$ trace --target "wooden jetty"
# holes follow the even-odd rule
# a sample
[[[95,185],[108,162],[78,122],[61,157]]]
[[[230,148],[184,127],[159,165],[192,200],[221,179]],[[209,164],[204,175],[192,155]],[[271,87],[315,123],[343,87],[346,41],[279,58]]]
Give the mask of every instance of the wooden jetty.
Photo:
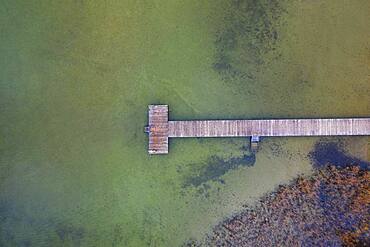
[[[321,119],[291,119],[235,120],[204,120],[182,121],[168,121],[168,105],[149,105],[149,125],[144,129],[149,135],[149,145],[148,150],[149,154],[168,154],[168,138],[191,137],[251,137],[252,147],[256,147],[256,145],[259,141],[259,137],[283,136],[359,136],[370,135],[370,118],[341,118],[329,119],[325,118]]]

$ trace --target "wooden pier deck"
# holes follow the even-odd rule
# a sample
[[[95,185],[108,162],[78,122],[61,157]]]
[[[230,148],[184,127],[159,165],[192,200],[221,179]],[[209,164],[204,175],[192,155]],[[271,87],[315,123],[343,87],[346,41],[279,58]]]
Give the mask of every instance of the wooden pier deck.
[[[370,135],[370,118],[346,118],[324,119],[281,119],[259,120],[205,120],[183,121],[168,121],[168,105],[149,105],[149,126],[145,128],[149,135],[149,147],[148,152],[151,154],[164,154],[168,153],[168,138],[185,137],[252,137],[252,141],[257,140],[261,137],[278,136],[359,136]]]
[[[164,154],[168,153],[168,133],[169,133],[168,129],[169,125],[168,120],[168,105],[149,105],[149,126],[145,128],[149,135],[149,143],[148,152],[151,154]]]

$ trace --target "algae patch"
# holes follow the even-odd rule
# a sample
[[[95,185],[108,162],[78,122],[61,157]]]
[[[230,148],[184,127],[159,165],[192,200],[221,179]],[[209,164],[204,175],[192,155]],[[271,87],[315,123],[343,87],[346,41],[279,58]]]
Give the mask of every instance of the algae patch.
[[[225,26],[218,31],[215,39],[216,53],[213,68],[220,74],[223,79],[227,80],[235,78],[242,79],[254,79],[254,72],[256,66],[264,63],[264,55],[269,52],[274,50],[279,38],[278,25],[279,27],[281,17],[284,12],[283,2],[275,0],[271,1],[257,0],[241,0],[230,3],[230,10],[224,18]]]
[[[319,142],[315,144],[314,150],[309,153],[309,157],[313,163],[314,167],[320,168],[328,164],[331,164],[337,167],[341,168],[349,166],[358,166],[362,169],[369,170],[370,166],[370,163],[368,162],[346,154],[344,149],[339,143],[333,142]]]

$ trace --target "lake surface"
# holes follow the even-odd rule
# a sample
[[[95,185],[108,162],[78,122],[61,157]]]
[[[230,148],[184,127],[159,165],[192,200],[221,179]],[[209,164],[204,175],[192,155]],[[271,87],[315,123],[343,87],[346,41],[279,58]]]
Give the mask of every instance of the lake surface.
[[[342,1],[334,0],[301,1],[233,0],[183,1],[14,1],[2,0],[0,13],[0,246],[180,246],[189,239],[202,239],[217,222],[237,212],[246,204],[251,204],[280,184],[288,182],[299,174],[311,174],[313,165],[309,155],[318,141],[338,142],[350,156],[369,161],[370,138],[366,137],[336,138],[264,138],[256,156],[249,153],[249,140],[241,138],[211,139],[171,139],[169,155],[152,157],[147,154],[147,137],[142,129],[147,122],[147,104],[169,104],[171,119],[263,118],[316,117],[362,117],[370,115],[370,13],[370,2],[366,0]]]

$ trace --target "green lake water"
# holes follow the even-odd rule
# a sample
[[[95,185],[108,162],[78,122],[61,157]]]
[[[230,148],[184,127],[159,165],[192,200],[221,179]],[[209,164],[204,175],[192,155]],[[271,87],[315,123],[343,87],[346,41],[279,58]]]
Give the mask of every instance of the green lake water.
[[[171,139],[169,156],[151,156],[147,155],[147,137],[142,129],[147,122],[147,104],[169,104],[171,119],[187,119],[370,116],[370,2],[366,0],[269,1],[259,0],[115,1],[31,1],[0,0],[0,246],[180,246],[190,239],[202,240],[216,223],[240,210],[244,204],[252,204],[262,195],[271,191],[279,184],[288,182],[299,174],[311,174],[312,165],[308,155],[319,138],[265,138],[255,158],[248,152],[248,139]],[[365,137],[328,138],[342,143],[351,155],[368,160],[369,138]]]

